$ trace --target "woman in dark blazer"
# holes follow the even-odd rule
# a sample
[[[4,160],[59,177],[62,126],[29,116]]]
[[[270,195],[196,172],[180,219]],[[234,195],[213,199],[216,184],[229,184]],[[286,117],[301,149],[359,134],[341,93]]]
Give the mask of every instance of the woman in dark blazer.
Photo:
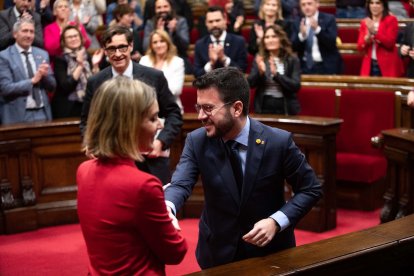
[[[53,118],[80,117],[85,93],[87,79],[94,73],[99,72],[99,64],[103,55],[103,50],[97,50],[92,59],[87,53],[83,45],[83,37],[77,26],[69,25],[63,29],[60,39],[63,55],[56,57],[54,67],[55,76],[57,84],[57,88],[52,101],[52,110]]]
[[[248,52],[253,55],[256,55],[259,49],[260,43],[263,37],[264,29],[271,25],[277,25],[281,26],[286,33],[289,39],[291,32],[291,25],[290,21],[283,19],[281,1],[279,0],[263,0],[260,6],[259,14],[259,18],[254,24],[251,28],[249,38],[248,48]]]
[[[259,53],[256,57],[250,74],[248,80],[251,88],[256,88],[256,92],[254,102],[254,109],[256,113],[279,114],[296,115],[300,110],[300,105],[297,99],[297,93],[300,88],[300,81],[301,77],[300,62],[298,58],[292,54],[291,44],[282,28],[276,25],[272,25],[265,28],[263,37],[260,44]]]

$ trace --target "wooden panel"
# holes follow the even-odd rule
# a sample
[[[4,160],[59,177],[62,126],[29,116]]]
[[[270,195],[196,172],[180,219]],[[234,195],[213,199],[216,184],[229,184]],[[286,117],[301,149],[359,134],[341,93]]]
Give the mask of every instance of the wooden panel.
[[[414,268],[412,261],[414,254],[414,214],[401,219],[365,230],[344,235],[286,250],[260,258],[253,258],[208,269],[190,275],[283,275],[353,275],[398,275],[411,275]]]

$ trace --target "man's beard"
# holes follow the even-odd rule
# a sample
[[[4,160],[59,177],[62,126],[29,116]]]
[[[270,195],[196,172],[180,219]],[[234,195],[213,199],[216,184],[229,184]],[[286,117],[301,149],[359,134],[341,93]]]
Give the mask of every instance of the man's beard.
[[[217,28],[213,28],[210,30],[210,34],[214,36],[215,38],[219,38],[222,35],[223,31],[222,29],[215,27]]]
[[[210,135],[209,137],[212,138],[221,138],[225,136],[230,132],[234,125],[234,120],[231,115],[229,111],[225,114],[225,117],[220,122],[216,123],[215,123],[208,118],[206,121],[206,123],[211,123],[214,127],[215,132]],[[203,124],[205,124],[204,121]]]

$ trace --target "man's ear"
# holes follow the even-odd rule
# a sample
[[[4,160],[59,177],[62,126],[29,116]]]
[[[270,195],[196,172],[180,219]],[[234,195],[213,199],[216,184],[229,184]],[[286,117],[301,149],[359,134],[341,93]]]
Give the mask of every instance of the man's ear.
[[[234,113],[235,117],[240,117],[243,113],[243,103],[239,100],[235,102],[233,108],[234,106],[235,111]]]

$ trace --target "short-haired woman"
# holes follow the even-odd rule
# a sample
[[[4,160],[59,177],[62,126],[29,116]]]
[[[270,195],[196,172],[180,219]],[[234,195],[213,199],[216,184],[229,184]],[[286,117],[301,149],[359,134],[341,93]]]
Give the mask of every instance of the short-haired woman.
[[[165,264],[178,264],[184,257],[187,250],[186,242],[173,225],[167,211],[161,182],[154,176],[139,170],[133,161],[143,159],[141,152],[151,151],[155,134],[162,126],[158,117],[159,110],[155,92],[151,87],[137,80],[132,80],[126,77],[119,76],[102,83],[93,99],[84,139],[85,150],[92,159],[81,164],[77,172],[78,196],[78,214],[90,261],[89,270],[90,275],[165,275]]]
[[[99,64],[103,57],[103,49],[97,50],[91,59],[84,46],[83,37],[77,26],[67,25],[63,30],[60,38],[60,42],[63,54],[55,58],[55,75],[57,86],[52,102],[52,108],[53,118],[80,117],[86,88],[87,79],[95,73],[99,72]]]

